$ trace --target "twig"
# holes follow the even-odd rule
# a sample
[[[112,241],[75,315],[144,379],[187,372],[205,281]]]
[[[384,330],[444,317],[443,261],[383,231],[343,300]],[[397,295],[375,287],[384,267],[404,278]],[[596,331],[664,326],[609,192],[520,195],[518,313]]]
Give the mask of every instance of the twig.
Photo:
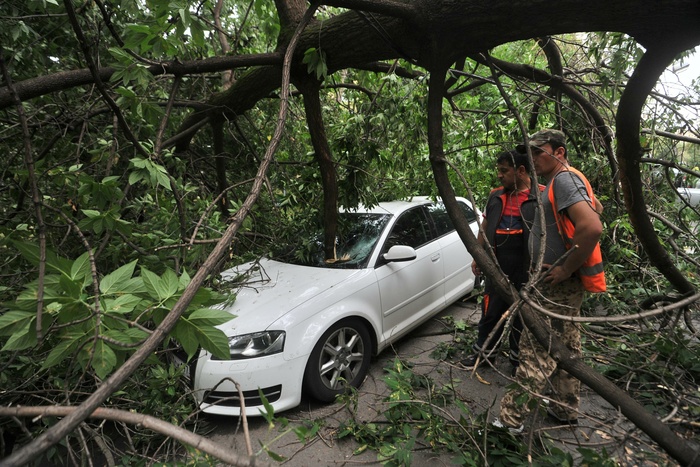
[[[12,94],[21,126],[23,135],[25,164],[27,168],[29,182],[31,187],[32,201],[34,206],[37,225],[37,230],[39,238],[39,271],[37,297],[36,319],[35,328],[38,342],[43,339],[43,329],[42,320],[44,297],[44,282],[46,270],[46,229],[41,208],[41,197],[38,186],[32,154],[31,138],[28,127],[26,115],[20,98],[15,89],[12,78],[9,73],[4,60],[5,52],[4,48],[0,46],[0,68],[8,89]]]
[[[534,303],[531,297],[527,291],[522,290],[521,295],[525,301],[537,311],[552,318],[570,322],[591,323],[614,323],[647,318],[682,308],[700,300],[700,292],[689,296],[674,303],[675,304],[655,308],[651,310],[630,315],[621,315],[601,317],[577,317],[562,315],[548,311]]]
[[[89,69],[92,75],[95,85],[102,96],[106,103],[114,113],[118,119],[123,132],[128,140],[133,144],[135,149],[146,158],[150,156],[133,133],[130,128],[117,104],[109,95],[96,65],[90,52],[90,48],[81,28],[79,24],[77,16],[71,0],[64,0],[64,5],[66,9],[70,23],[80,44]]]
[[[226,194],[230,190],[239,186],[250,183],[254,180],[252,178],[228,187],[221,192],[209,205],[205,210],[197,223],[189,241],[190,246],[194,244],[198,231],[204,220],[214,208],[216,208],[217,204]]]
[[[172,111],[174,101],[178,91],[182,79],[181,76],[176,76],[173,85],[166,107],[163,118],[161,120],[157,135],[155,144],[154,151],[156,155],[160,155],[162,148],[163,136],[165,132],[166,127]]]
[[[243,392],[241,386],[238,382],[233,381],[239,395],[240,407],[240,411],[243,427],[244,435],[248,456],[251,457],[253,456],[253,452],[249,433],[248,424],[245,405],[245,400]]]

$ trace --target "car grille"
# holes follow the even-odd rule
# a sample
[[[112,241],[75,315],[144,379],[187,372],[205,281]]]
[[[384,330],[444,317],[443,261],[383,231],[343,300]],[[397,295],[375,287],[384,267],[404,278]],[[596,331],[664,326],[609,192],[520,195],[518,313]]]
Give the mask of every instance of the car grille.
[[[208,404],[231,407],[240,407],[239,391],[214,391],[205,393],[204,402]],[[250,390],[248,391],[243,391],[243,395],[246,407],[262,406],[263,404],[258,390]],[[270,387],[259,390],[270,403],[277,401],[281,395],[282,384]]]
[[[196,374],[196,369],[199,358],[195,357],[187,364],[187,353],[178,345],[172,345],[169,350],[171,352],[168,354],[169,360],[177,366],[183,365],[187,365],[187,368],[184,373],[184,377],[188,387],[193,390],[193,380],[192,375]],[[199,356],[199,348],[195,354]]]

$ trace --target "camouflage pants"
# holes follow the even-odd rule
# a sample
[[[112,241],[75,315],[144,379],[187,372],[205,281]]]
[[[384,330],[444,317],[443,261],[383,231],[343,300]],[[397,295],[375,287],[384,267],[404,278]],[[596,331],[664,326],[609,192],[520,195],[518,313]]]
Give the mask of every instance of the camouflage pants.
[[[520,342],[520,365],[517,370],[516,377],[519,387],[507,391],[501,402],[500,419],[505,425],[515,427],[522,425],[530,410],[527,394],[531,392],[542,394],[545,389],[551,389],[551,398],[550,410],[561,420],[576,419],[579,403],[580,381],[562,370],[558,369],[555,361],[544,347],[538,343],[526,326],[522,334]],[[558,314],[570,316],[579,316],[584,290],[578,278],[572,278],[554,286],[544,283],[531,296],[541,307]],[[581,344],[579,328],[576,323],[561,321],[542,315],[551,332],[559,336],[575,358],[581,356]]]

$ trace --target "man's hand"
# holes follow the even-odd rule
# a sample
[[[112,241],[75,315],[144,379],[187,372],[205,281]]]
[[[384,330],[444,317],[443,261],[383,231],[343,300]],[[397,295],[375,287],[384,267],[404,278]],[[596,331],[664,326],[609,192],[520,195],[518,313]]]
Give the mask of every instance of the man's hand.
[[[474,260],[473,260],[471,264],[471,267],[472,271],[475,276],[479,276],[481,273],[480,269]]]
[[[550,266],[545,272],[545,277],[544,281],[552,284],[553,285],[560,283],[570,278],[572,274],[571,272],[567,272],[565,268],[561,266],[556,266],[552,268]]]

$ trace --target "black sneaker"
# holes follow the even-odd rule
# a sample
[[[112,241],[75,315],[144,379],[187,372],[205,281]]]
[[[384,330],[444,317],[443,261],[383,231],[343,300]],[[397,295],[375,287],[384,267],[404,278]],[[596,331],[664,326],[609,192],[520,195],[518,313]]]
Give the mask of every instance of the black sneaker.
[[[547,406],[547,416],[552,420],[557,422],[561,424],[576,425],[579,423],[577,418],[569,419],[560,417],[551,407]]]
[[[464,369],[469,370],[473,370],[475,367],[480,366],[488,362],[488,363],[493,364],[495,360],[495,356],[487,357],[486,356],[480,357],[480,354],[475,353],[460,361],[457,365]],[[478,365],[476,364],[478,360]]]

